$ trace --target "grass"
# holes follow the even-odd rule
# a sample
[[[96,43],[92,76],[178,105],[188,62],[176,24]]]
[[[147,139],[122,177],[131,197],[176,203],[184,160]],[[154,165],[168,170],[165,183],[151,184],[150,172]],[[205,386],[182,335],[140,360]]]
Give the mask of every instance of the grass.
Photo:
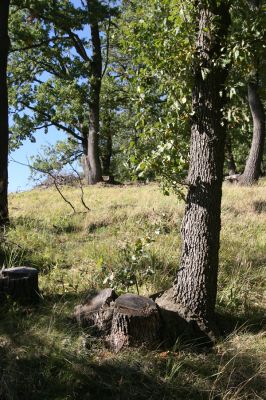
[[[23,307],[11,302],[0,308],[0,400],[46,400],[89,399],[98,400],[155,399],[219,400],[262,399],[266,397],[266,367],[265,363],[266,339],[263,327],[266,304],[265,290],[266,240],[266,181],[262,180],[258,186],[247,188],[225,185],[223,191],[219,289],[217,308],[228,324],[228,333],[209,353],[176,343],[174,349],[150,351],[141,348],[114,354],[105,349],[102,343],[89,336],[87,331],[73,324],[69,318],[75,305],[79,303],[88,289],[103,287],[105,278],[126,263],[124,247],[129,248],[129,256],[134,255],[135,244],[138,240],[148,237],[152,239],[138,265],[141,273],[149,266],[154,273],[144,279],[140,288],[142,294],[150,294],[171,285],[178,263],[180,243],[179,230],[185,205],[173,196],[165,197],[156,186],[94,187],[85,189],[85,199],[91,210],[84,214],[77,189],[65,187],[64,192],[80,212],[74,215],[53,189],[41,189],[10,195],[11,225],[6,235],[4,262],[6,266],[26,265],[38,268],[40,272],[40,283],[43,298],[37,307]],[[134,285],[128,290],[136,291]]]

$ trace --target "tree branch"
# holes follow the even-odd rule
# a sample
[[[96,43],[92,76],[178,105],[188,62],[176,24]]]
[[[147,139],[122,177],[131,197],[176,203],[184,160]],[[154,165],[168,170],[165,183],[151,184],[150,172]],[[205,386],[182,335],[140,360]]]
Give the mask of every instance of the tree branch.
[[[110,35],[111,21],[111,17],[109,16],[107,32],[106,47],[107,45],[106,52],[106,59],[104,68],[102,74],[101,78],[103,78],[106,72],[108,66],[109,60],[109,55],[110,39]]]
[[[52,178],[56,189],[64,201],[70,206],[73,211],[74,215],[76,213],[76,209],[75,208],[70,201],[66,199],[66,198],[61,191],[56,181],[56,177],[49,171],[47,171],[31,166],[33,165],[23,163],[15,160],[11,157],[11,160],[15,163],[19,165],[25,166],[31,169],[41,173],[49,175]]]
[[[81,192],[81,201],[85,209],[88,209],[86,210],[91,211],[89,207],[86,204],[84,200],[84,193],[82,181],[80,175],[76,169],[75,169],[71,163],[69,163],[70,166],[74,172],[77,176],[79,181],[79,185]]]
[[[68,133],[76,139],[80,141],[82,141],[82,137],[78,135],[71,129],[63,125],[58,122],[52,120],[52,116],[51,116],[48,114],[39,110],[38,111],[36,107],[31,106],[28,104],[22,101],[19,102],[29,109],[44,116],[51,124],[55,126],[59,129],[63,130]]]
[[[9,53],[13,53],[19,51],[24,51],[40,47],[51,42],[63,40],[69,40],[70,38],[71,37],[66,37],[62,36],[64,37],[58,37],[50,38],[41,42],[31,45],[25,47],[19,48],[10,49]]]
[[[78,35],[74,33],[69,29],[67,32],[72,39],[73,41],[74,46],[77,52],[82,58],[84,61],[92,63],[91,62],[91,60],[89,56],[88,56],[84,46],[81,40]]]

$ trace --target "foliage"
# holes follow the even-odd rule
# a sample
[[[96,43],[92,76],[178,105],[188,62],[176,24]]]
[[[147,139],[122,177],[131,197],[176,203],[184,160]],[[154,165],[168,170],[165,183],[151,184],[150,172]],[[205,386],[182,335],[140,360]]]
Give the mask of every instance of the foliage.
[[[155,272],[152,268],[152,256],[149,250],[150,244],[154,241],[148,236],[137,239],[133,245],[129,243],[125,243],[121,249],[118,258],[118,266],[110,272],[110,268],[103,264],[101,268],[104,275],[103,284],[118,290],[127,291],[131,286],[135,286],[138,294],[139,294],[139,288],[145,284]]]
[[[235,158],[240,170],[244,169],[246,158],[248,154],[252,135],[252,119],[247,100],[247,84],[251,81],[257,81],[259,86],[259,94],[262,102],[266,107],[266,91],[265,70],[266,48],[265,44],[266,28],[265,1],[261,1],[257,10],[252,6],[253,2],[236,1],[232,4],[231,11],[232,22],[230,36],[228,42],[228,53],[226,62],[230,64],[230,73],[227,85],[228,85],[230,100],[226,114],[229,134],[233,142],[233,146]]]
[[[178,192],[188,169],[187,159],[189,136],[189,122],[191,109],[189,96],[191,86],[190,69],[192,58],[190,38],[193,34],[192,24],[188,22],[186,17],[191,15],[191,8],[188,2],[179,3],[175,1],[152,1],[145,2],[131,2],[126,4],[119,32],[122,51],[130,56],[130,63],[127,70],[127,82],[135,117],[135,124],[136,134],[129,143],[129,164],[134,167],[136,175],[140,178],[151,178],[158,175],[166,188],[172,187]]]
[[[89,30],[90,21],[96,18],[99,23],[101,38],[101,49],[103,60],[103,75],[109,63],[109,51],[111,31],[113,27],[111,20],[117,13],[115,2],[101,1],[90,2],[89,10],[84,3],[77,5],[68,0],[43,2],[36,0],[31,6],[26,2],[18,2],[14,0],[10,23],[11,39],[13,46],[9,62],[10,102],[13,117],[12,119],[10,148],[15,149],[27,138],[35,142],[38,131],[46,133],[50,127],[62,131],[75,148],[74,154],[86,154],[87,142],[90,121],[89,108],[91,102],[93,77],[92,45]],[[102,111],[103,116],[108,113],[115,117],[115,109],[114,102],[109,103],[103,98],[102,106],[107,107]],[[102,118],[101,124],[102,138],[104,138],[106,127],[106,121]],[[67,150],[64,159],[69,155]]]
[[[191,2],[180,2],[173,0],[159,1],[158,0],[125,2],[119,29],[121,52],[130,56],[126,79],[134,114],[136,133],[129,143],[129,166],[133,167],[136,175],[143,179],[160,178],[168,193],[169,186],[178,192],[188,169],[188,147],[190,134],[192,74],[195,53],[194,42],[195,10]],[[230,99],[224,113],[233,147],[233,151],[239,170],[243,169],[251,141],[252,121],[247,101],[247,82],[254,77],[254,69],[258,63],[259,69],[260,95],[265,104],[265,84],[264,79],[265,61],[265,2],[261,2],[260,10],[256,13],[249,3],[239,1],[231,5],[231,28],[227,46],[228,50],[220,61],[230,66],[230,72],[227,84]],[[202,69],[203,76],[207,74],[207,70]]]
[[[114,5],[101,10],[100,23],[105,73],[102,80],[101,105],[100,146],[102,160],[109,156],[108,139],[112,139],[112,148],[110,172],[118,180],[138,179],[143,180],[159,179],[166,193],[172,188],[179,194],[188,170],[188,156],[190,132],[192,73],[195,50],[193,46],[195,11],[192,2],[172,0],[158,0],[138,1],[122,2],[117,9]],[[21,9],[21,4],[13,0],[14,11],[10,23],[13,48],[10,59],[10,102],[12,111],[11,148],[16,148],[27,136],[34,142],[38,131],[47,131],[52,125],[64,132],[71,138],[76,153],[80,155],[88,127],[88,103],[90,99],[90,69],[86,60],[76,49],[73,35],[77,35],[89,58],[91,50],[90,38],[85,35],[87,20],[85,8],[74,6],[70,1],[48,2],[35,1],[33,9]],[[250,7],[242,0],[231,5],[231,17],[232,21],[227,53],[222,61],[231,66],[227,85],[230,98],[225,114],[234,154],[239,170],[243,168],[251,140],[252,122],[246,98],[246,84],[254,74],[254,66],[259,58],[260,95],[265,103],[265,85],[263,72],[265,68],[265,5],[263,0],[259,12],[250,12]],[[64,13],[64,24],[61,18]]]

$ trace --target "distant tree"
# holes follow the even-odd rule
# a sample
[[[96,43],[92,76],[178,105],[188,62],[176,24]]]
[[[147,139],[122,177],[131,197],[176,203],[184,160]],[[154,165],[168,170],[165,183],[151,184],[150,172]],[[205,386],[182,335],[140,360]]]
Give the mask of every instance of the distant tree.
[[[34,134],[41,129],[47,130],[50,125],[66,133],[82,152],[84,156],[84,169],[88,184],[94,184],[102,180],[102,169],[100,161],[99,137],[100,127],[100,98],[103,78],[108,65],[109,37],[112,16],[116,14],[117,9],[107,1],[93,0],[81,1],[82,6],[76,6],[70,1],[53,1],[43,2],[36,0],[31,3],[13,0],[13,4],[17,12],[12,15],[12,33],[13,45],[10,72],[10,81],[12,85],[11,102],[15,112],[12,132],[14,141],[28,137],[35,141]]]
[[[248,158],[246,162],[245,169],[243,173],[240,177],[240,183],[243,185],[251,185],[257,182],[261,174],[261,170],[264,150],[265,138],[265,114],[264,107],[259,94],[258,79],[253,82],[248,82],[248,100],[253,121],[253,132],[252,141]]]
[[[2,0],[0,3],[0,227],[7,223],[8,219],[8,138],[9,134],[8,127],[8,102],[7,79],[7,63],[9,47],[10,43],[8,33],[8,27],[9,7],[10,3],[9,0]]]
[[[261,168],[263,157],[265,138],[265,113],[262,96],[261,94],[265,72],[265,45],[263,45],[266,35],[265,20],[265,2],[260,0],[249,0],[248,3],[249,4],[248,11],[249,12],[250,34],[249,42],[251,42],[252,50],[249,61],[251,66],[248,78],[247,89],[248,87],[248,101],[253,123],[253,132],[252,141],[248,158],[247,159],[244,172],[240,178],[240,183],[243,185],[251,185],[257,181],[261,173]],[[261,80],[261,74],[263,77]]]

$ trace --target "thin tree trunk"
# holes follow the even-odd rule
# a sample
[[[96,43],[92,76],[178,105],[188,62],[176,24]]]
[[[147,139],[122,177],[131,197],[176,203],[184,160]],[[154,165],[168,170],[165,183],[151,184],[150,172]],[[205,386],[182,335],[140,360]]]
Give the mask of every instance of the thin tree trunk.
[[[232,146],[231,139],[229,136],[227,136],[225,145],[226,157],[228,170],[228,174],[229,176],[238,174],[237,173],[237,170],[235,162],[234,157],[232,150]]]
[[[221,66],[214,67],[213,62],[221,57],[221,48],[225,45],[227,33],[230,21],[228,6],[226,1],[222,1],[218,7],[216,1],[211,1],[208,8],[205,2],[199,2],[201,6],[199,13],[199,29],[197,42],[198,54],[198,60],[195,72],[195,84],[192,96],[194,115],[191,132],[190,165],[188,178],[189,186],[186,208],[181,230],[183,244],[180,265],[174,286],[175,297],[178,302],[182,304],[190,315],[201,319],[206,326],[213,320],[216,300],[217,288],[218,258],[219,253],[221,201],[222,189],[225,135],[226,131],[222,111],[226,102],[226,97],[224,88],[227,75],[227,69]],[[206,78],[202,73],[202,66],[208,70]],[[210,26],[216,22],[216,29]]]
[[[244,172],[241,176],[239,180],[240,184],[245,185],[251,185],[257,182],[260,176],[261,170],[261,164],[263,159],[263,155],[265,138],[265,114],[262,102],[261,101],[258,90],[258,84],[249,82],[248,87],[248,98],[249,106],[251,111],[253,122],[253,133],[252,142],[249,155],[246,163]]]
[[[82,142],[81,144],[83,153],[81,163],[82,161],[82,166],[84,175],[84,179],[86,183],[89,183],[89,167],[87,159],[88,151],[88,136],[87,132],[83,132],[82,130]]]
[[[181,233],[183,243],[181,256],[180,265],[173,288],[164,294],[157,302],[161,308],[165,306],[171,311],[175,310],[188,321],[195,320],[200,329],[206,332],[213,329],[213,325],[217,288],[218,258],[219,249],[221,201],[223,173],[225,134],[226,126],[223,122],[223,109],[226,103],[225,86],[227,75],[227,68],[222,66],[219,62],[222,51],[226,44],[226,38],[230,20],[227,1],[221,1],[219,6],[217,1],[200,1],[196,2],[198,13],[198,30],[196,46],[197,51],[194,72],[194,88],[192,96],[194,116],[192,121],[190,155],[190,167],[188,177],[188,190],[185,213],[182,224]],[[168,303],[172,296],[172,302],[179,306],[175,309]]]
[[[112,154],[112,134],[110,129],[107,134],[106,149],[104,156],[102,156],[103,171],[103,175],[108,176],[110,176],[110,170]]]
[[[0,226],[5,225],[8,221],[8,138],[9,134],[8,123],[8,103],[7,80],[7,62],[10,40],[9,42],[8,29],[9,0],[1,0],[0,3]]]
[[[96,0],[91,1],[87,0],[88,7],[90,18],[91,37],[92,45],[92,61],[90,66],[91,70],[90,89],[89,114],[89,123],[88,146],[87,160],[88,168],[88,183],[92,185],[102,181],[102,173],[99,150],[99,140],[100,98],[102,74],[102,65],[101,42],[97,17],[97,6],[98,4]]]

